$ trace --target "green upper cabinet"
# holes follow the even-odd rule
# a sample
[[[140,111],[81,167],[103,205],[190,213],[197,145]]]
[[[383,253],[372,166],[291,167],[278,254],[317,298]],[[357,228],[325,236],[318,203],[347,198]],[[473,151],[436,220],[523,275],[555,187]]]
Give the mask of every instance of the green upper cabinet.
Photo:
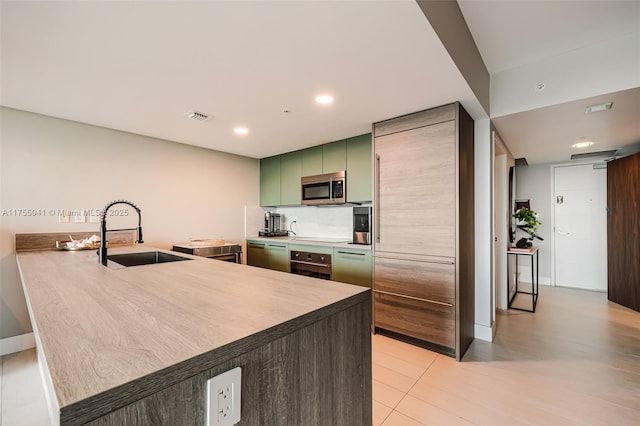
[[[271,157],[260,159],[260,206],[289,206],[301,204],[301,177],[330,173],[347,170],[347,184],[346,193],[348,202],[368,202],[372,200],[372,152],[371,133],[351,138]]]
[[[346,147],[347,190],[346,193],[348,202],[360,202],[372,200],[372,143],[371,134],[364,134],[347,140]]]
[[[331,173],[347,170],[346,157],[346,139],[322,145],[323,154],[322,157],[323,162],[322,165],[322,173]]]
[[[280,155],[280,205],[301,205],[301,188],[302,166],[302,150]]]
[[[260,159],[260,206],[276,206],[281,204],[280,194],[281,188],[281,156],[271,157]]]
[[[323,146],[322,145],[304,149],[302,152],[302,176],[307,176],[318,175],[323,173]]]

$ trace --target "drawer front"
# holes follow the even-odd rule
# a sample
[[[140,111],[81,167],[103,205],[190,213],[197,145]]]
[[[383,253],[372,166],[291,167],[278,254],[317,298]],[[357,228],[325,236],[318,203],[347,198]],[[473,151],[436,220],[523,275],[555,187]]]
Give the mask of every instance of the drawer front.
[[[410,298],[385,294],[374,291],[374,326],[432,343],[455,349],[455,316],[454,307],[441,304],[427,302]]]
[[[439,302],[455,304],[455,266],[452,261],[441,263],[375,257],[374,262],[374,290],[403,295]]]

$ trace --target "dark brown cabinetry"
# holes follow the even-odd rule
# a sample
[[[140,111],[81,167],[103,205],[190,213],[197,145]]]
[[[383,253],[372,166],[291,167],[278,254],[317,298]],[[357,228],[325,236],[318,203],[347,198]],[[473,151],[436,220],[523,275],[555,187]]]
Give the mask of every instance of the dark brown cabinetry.
[[[473,121],[459,103],[447,105],[374,124],[374,238],[373,253],[374,327],[417,339],[437,350],[461,358],[473,339],[474,319],[474,236],[473,215],[474,159]]]
[[[640,154],[637,154],[609,162],[607,166],[607,198],[608,210],[607,223],[608,283],[608,299],[614,302],[640,312]]]

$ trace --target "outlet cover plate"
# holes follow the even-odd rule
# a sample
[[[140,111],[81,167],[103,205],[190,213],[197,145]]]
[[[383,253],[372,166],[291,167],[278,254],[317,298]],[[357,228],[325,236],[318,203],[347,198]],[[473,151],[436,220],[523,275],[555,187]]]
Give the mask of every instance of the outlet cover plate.
[[[207,411],[206,426],[232,426],[238,423],[241,418],[241,368],[237,367],[233,369],[207,380]]]

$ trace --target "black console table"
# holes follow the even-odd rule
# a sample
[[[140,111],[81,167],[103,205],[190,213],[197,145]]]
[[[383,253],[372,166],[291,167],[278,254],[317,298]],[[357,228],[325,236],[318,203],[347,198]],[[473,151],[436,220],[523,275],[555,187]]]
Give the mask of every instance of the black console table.
[[[510,295],[509,282],[510,273],[509,272],[509,261],[507,261],[507,284],[508,308],[529,312],[535,312],[538,299],[539,287],[538,264],[539,264],[537,247],[532,247],[525,249],[511,248],[507,250],[507,256],[511,255],[515,256],[515,291],[512,296]],[[518,260],[519,256],[528,256],[531,260],[531,292],[522,291],[519,289]],[[532,308],[528,309],[520,308],[512,306],[515,299],[518,294],[522,294],[531,295],[532,300],[531,302]],[[534,266],[534,258],[535,260],[535,269]]]

